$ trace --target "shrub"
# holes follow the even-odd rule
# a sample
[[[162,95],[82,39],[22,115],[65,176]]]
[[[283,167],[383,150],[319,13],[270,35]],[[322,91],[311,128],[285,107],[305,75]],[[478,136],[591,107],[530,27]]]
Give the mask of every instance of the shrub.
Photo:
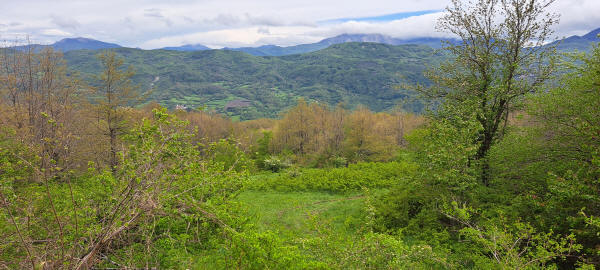
[[[264,168],[273,172],[278,172],[282,170],[283,169],[290,167],[290,165],[288,161],[283,160],[280,158],[276,156],[269,156],[271,157],[264,159],[263,164]]]

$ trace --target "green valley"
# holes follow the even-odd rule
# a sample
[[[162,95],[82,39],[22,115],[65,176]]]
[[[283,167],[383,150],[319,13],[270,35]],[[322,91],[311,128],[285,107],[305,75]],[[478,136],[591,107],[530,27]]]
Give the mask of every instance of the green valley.
[[[351,108],[361,104],[375,111],[388,110],[405,102],[405,108],[412,111],[420,111],[421,103],[411,98],[415,95],[404,88],[405,84],[426,83],[423,72],[427,66],[434,65],[441,60],[442,54],[427,46],[413,45],[394,46],[374,43],[346,43],[332,46],[323,50],[306,54],[275,57],[259,57],[236,51],[218,50],[187,52],[160,50],[144,50],[123,48],[113,49],[116,54],[124,59],[125,64],[135,67],[136,74],[132,79],[145,90],[153,89],[149,99],[171,108],[182,105],[193,108],[205,106],[218,112],[244,119],[253,119],[263,117],[277,117],[279,113],[296,104],[299,97],[332,105],[342,103]],[[96,58],[98,51],[80,50],[65,52],[65,58],[71,70],[77,71],[85,79],[93,83],[91,74],[97,74],[101,67]],[[237,100],[249,101],[249,106],[225,108],[228,103]]]

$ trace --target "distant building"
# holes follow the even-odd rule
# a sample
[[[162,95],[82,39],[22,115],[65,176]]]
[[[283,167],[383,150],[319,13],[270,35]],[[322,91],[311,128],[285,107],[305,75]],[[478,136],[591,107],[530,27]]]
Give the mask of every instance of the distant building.
[[[240,108],[247,107],[251,106],[251,101],[245,100],[233,100],[231,101],[230,101],[225,105],[224,110],[226,111],[231,108]]]
[[[183,110],[187,111],[188,109],[188,107],[184,105],[178,104],[175,106],[175,110]]]

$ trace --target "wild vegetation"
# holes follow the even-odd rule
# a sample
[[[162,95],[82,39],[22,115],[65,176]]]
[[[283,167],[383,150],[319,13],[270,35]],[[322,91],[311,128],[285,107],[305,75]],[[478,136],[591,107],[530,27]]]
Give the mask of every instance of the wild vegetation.
[[[567,55],[564,62],[555,62],[556,52],[544,43],[556,18],[544,12],[551,1],[518,0],[478,1],[468,4],[455,0],[439,26],[464,38],[461,44],[448,44],[446,60],[425,74],[432,83],[412,87],[433,103],[428,114],[417,115],[398,109],[379,113],[359,105],[351,107],[295,98],[295,104],[277,119],[261,118],[242,122],[203,108],[170,110],[154,102],[146,102],[147,89],[136,84],[136,76],[120,57],[123,51],[101,53],[94,61],[76,64],[94,66],[93,82],[78,79],[61,54],[47,47],[42,50],[2,50],[0,63],[0,267],[10,269],[112,269],[117,268],[216,269],[593,269],[600,264],[600,45],[588,53]],[[289,56],[309,59],[316,54]]]

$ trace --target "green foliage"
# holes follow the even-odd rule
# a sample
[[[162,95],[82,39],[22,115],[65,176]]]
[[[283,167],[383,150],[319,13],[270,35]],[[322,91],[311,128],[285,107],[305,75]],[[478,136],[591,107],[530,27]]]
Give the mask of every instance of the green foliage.
[[[469,194],[476,185],[477,171],[475,167],[470,165],[474,162],[472,159],[477,150],[475,139],[480,128],[479,124],[471,118],[465,118],[458,116],[453,117],[446,117],[431,123],[428,127],[416,130],[407,136],[409,147],[412,151],[412,157],[420,167],[420,181],[438,189],[441,194],[449,194],[446,192],[452,192],[455,196],[469,197]],[[446,107],[444,111],[450,109],[454,110],[455,108]]]
[[[244,152],[238,147],[238,143],[233,140],[222,139],[217,142],[210,143],[206,151],[207,158],[211,160],[211,162],[217,163],[221,163],[223,167],[223,170],[234,170],[238,172],[241,172],[249,169],[252,164]]]
[[[253,154],[252,156],[254,159],[257,167],[262,169],[266,169],[264,161],[269,158],[270,154],[270,150],[269,148],[273,135],[274,134],[270,131],[263,131],[263,137],[259,138],[257,141],[255,148],[252,152]]]
[[[63,182],[45,178],[42,184],[19,182],[17,177],[2,177],[1,195],[3,214],[1,234],[10,240],[0,245],[1,253],[0,260],[14,268],[24,268],[28,262],[59,268],[87,267],[99,264],[105,267],[114,267],[124,264],[137,267],[153,266],[163,268],[190,268],[200,251],[212,248],[204,242],[213,239],[220,239],[222,234],[234,232],[245,223],[245,219],[238,216],[239,206],[230,202],[243,185],[246,172],[240,160],[244,159],[242,152],[227,142],[218,142],[208,147],[209,158],[203,159],[199,149],[191,143],[193,136],[186,132],[186,123],[160,109],[154,111],[154,118],[145,120],[126,136],[127,148],[121,154],[121,163],[116,174],[106,172],[98,173],[91,169],[89,174],[76,178],[71,176]],[[20,153],[14,147],[5,152],[3,139],[0,160],[12,159]],[[8,165],[4,163],[1,172],[4,176],[15,175]],[[26,244],[36,239],[50,239],[35,245]],[[68,257],[84,259],[75,261]],[[233,156],[239,165],[232,161]]]
[[[393,232],[401,228],[409,235],[414,233],[420,234],[426,231],[429,233],[437,231],[440,227],[437,221],[438,215],[433,207],[435,202],[441,197],[424,185],[417,182],[407,181],[406,182],[396,186],[388,192],[380,195],[376,199],[373,204],[376,210],[376,218],[375,227],[378,231]]]
[[[363,196],[351,194],[334,194],[318,192],[293,192],[249,191],[241,194],[240,199],[248,203],[251,216],[256,215],[255,223],[260,231],[271,232],[276,231],[278,239],[264,245],[268,247],[278,240],[282,251],[294,250],[302,257],[296,257],[297,265],[289,266],[293,269],[299,267],[307,269],[434,269],[451,268],[452,264],[446,260],[445,256],[435,251],[429,245],[409,245],[404,242],[402,237],[370,232],[371,216],[369,192]]]
[[[330,162],[333,167],[337,168],[344,167],[348,166],[348,161],[346,158],[339,156],[335,156],[331,158],[330,157]]]
[[[280,236],[273,232],[268,231],[263,233],[253,232],[248,232],[234,235],[230,243],[222,247],[223,252],[210,259],[215,261],[211,262],[215,268],[220,269],[286,269],[330,269],[325,263],[310,260],[308,257],[301,253],[297,246],[286,244]]]
[[[276,156],[272,156],[265,158],[262,163],[264,168],[264,169],[269,170],[273,172],[278,172],[291,166],[289,162]]]
[[[121,48],[114,51],[142,71],[131,80],[166,90],[153,95],[165,105],[186,104],[208,112],[190,118],[196,129],[175,116],[190,116],[180,110],[173,116],[163,108],[132,111],[125,99],[109,106],[120,132],[114,132],[112,173],[90,161],[88,170],[71,170],[71,159],[57,159],[56,149],[67,152],[85,143],[48,112],[38,112],[44,129],[30,144],[21,137],[20,117],[0,122],[0,266],[11,269],[159,268],[164,269],[548,269],[567,268],[594,269],[600,260],[600,91],[600,46],[589,55],[575,55],[566,67],[566,74],[553,88],[542,90],[521,103],[520,98],[545,78],[544,69],[535,80],[522,80],[538,55],[530,55],[523,64],[504,58],[503,50],[511,46],[519,53],[529,53],[503,39],[506,28],[499,27],[492,38],[475,37],[477,42],[497,49],[489,51],[468,43],[450,48],[458,56],[454,65],[443,66],[434,90],[445,91],[446,102],[438,104],[425,125],[405,136],[421,119],[359,110],[350,114],[315,103],[300,101],[296,115],[274,129],[271,120],[239,126],[254,128],[249,136],[232,137],[238,126],[224,120],[221,134],[212,135],[213,143],[198,144],[199,131],[213,109],[243,118],[271,116],[295,103],[300,96],[330,104],[344,101],[352,106],[361,103],[381,111],[409,95],[392,87],[403,82],[425,82],[420,74],[424,64],[437,62],[441,57],[420,46],[391,46],[375,44],[341,44],[310,54],[279,57],[255,57],[228,51],[191,52],[145,51]],[[69,52],[69,60],[85,74],[101,68],[86,62],[89,52]],[[444,24],[452,29],[451,17],[465,12],[456,0]],[[227,101],[250,99],[250,107],[225,107]],[[126,71],[115,85],[129,89],[131,72]],[[535,19],[543,6],[531,5],[525,16]],[[19,109],[0,102],[0,112],[19,113]],[[484,70],[477,70],[468,59],[482,60]],[[522,117],[512,117],[517,106],[526,106]],[[65,142],[46,134],[46,130],[65,136]],[[324,169],[293,167],[288,161]],[[398,150],[395,162],[359,162],[387,160]],[[118,67],[122,64],[109,56],[102,58]],[[248,174],[253,166],[269,171]],[[537,24],[543,29],[552,23],[551,19]],[[125,120],[145,118],[134,125]],[[233,138],[252,142],[245,146]],[[481,153],[484,141],[490,148]],[[407,75],[399,80],[397,71]]]
[[[600,69],[600,50],[596,47],[590,55],[572,55],[571,62],[565,63],[566,73],[556,86],[532,95],[526,105],[530,116],[525,127],[513,128],[491,152],[490,157],[492,170],[495,177],[494,184],[503,195],[494,200],[494,204],[505,204],[510,197],[511,206],[506,215],[520,216],[537,229],[567,235],[573,233],[583,247],[582,253],[594,256],[588,260],[596,260],[598,252],[599,239],[593,226],[588,225],[591,217],[598,216],[600,206],[598,202],[599,179],[598,152],[600,145],[598,138],[600,122],[600,97],[596,90],[599,82],[597,74]],[[585,209],[587,219],[581,214],[581,209]]]
[[[576,243],[574,235],[562,236],[556,235],[551,231],[547,233],[541,233],[529,224],[520,222],[511,222],[502,216],[494,219],[481,220],[478,224],[473,223],[474,215],[472,208],[461,206],[456,202],[452,202],[452,206],[445,210],[445,215],[451,219],[458,222],[463,226],[459,233],[477,246],[474,250],[478,254],[471,254],[477,268],[494,269],[519,269],[556,268],[551,262],[560,259],[565,259],[569,255],[580,250],[582,246]],[[481,260],[487,256],[490,260]]]
[[[429,245],[408,245],[397,237],[386,234],[368,232],[351,237],[334,233],[327,225],[320,224],[315,226],[315,230],[319,233],[314,237],[309,237],[302,240],[305,250],[329,268],[338,269],[440,269],[451,268],[452,264],[448,262],[444,256],[436,253]]]
[[[374,188],[385,188],[390,187],[408,178],[416,172],[416,165],[408,162],[392,162],[388,163],[363,163],[351,164],[347,167],[342,168],[320,169],[302,169],[299,173],[289,174],[282,173],[256,178],[249,184],[251,189],[267,190],[269,189],[295,191],[317,190],[342,193],[361,190],[363,187]]]
[[[16,135],[14,131],[9,129],[2,129],[0,132],[0,176],[2,179],[2,186],[8,185],[11,182],[18,182],[28,177],[31,173],[31,169],[27,167],[23,160],[20,160],[17,156],[27,157],[29,159],[33,159],[31,156],[31,152],[23,145],[17,142],[14,138]]]

